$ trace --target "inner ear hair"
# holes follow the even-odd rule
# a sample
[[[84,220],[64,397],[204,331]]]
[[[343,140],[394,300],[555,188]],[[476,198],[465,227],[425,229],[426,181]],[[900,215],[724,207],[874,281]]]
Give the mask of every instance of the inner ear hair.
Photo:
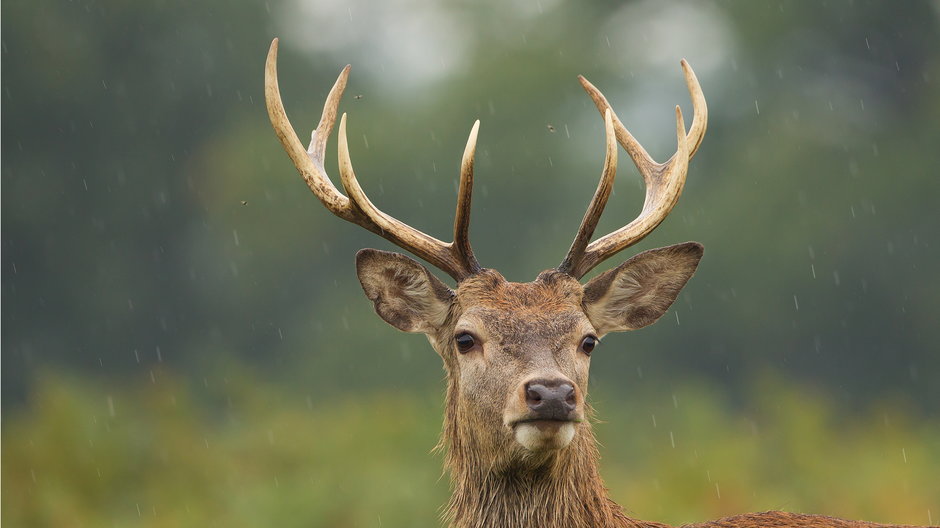
[[[601,335],[611,332],[637,329],[650,325],[661,317],[675,300],[681,290],[693,274],[703,254],[703,246],[695,241],[646,251],[633,257],[617,267],[599,275],[585,285],[583,305],[590,320]]]
[[[368,299],[373,302],[376,313],[389,324],[402,331],[413,332],[432,333],[445,323],[454,297],[454,292],[418,262],[402,254],[372,249],[363,249],[356,254],[357,275]]]

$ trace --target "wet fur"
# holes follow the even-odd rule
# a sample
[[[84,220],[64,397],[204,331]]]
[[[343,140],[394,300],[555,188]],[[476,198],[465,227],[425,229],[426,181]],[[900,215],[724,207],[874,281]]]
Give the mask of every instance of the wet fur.
[[[581,395],[587,419],[575,425],[578,429],[568,448],[531,453],[517,443],[497,417],[504,405],[498,394],[510,394],[521,373],[548,362],[575,381],[584,394],[587,390],[587,368],[565,355],[564,336],[577,336],[589,315],[598,332],[623,330],[650,324],[666,311],[701,259],[701,245],[688,243],[643,253],[620,266],[595,278],[582,288],[577,280],[556,271],[545,271],[532,283],[509,283],[497,271],[485,270],[462,281],[455,293],[407,256],[365,249],[356,257],[360,280],[381,317],[404,331],[424,332],[443,359],[447,376],[445,418],[438,449],[445,452],[445,468],[450,475],[453,494],[442,516],[453,528],[668,528],[665,524],[631,519],[609,496],[598,471],[598,450],[591,423],[593,412]],[[745,528],[768,527],[840,528],[873,528],[893,526],[819,516],[772,511],[741,515],[688,526],[684,528]],[[486,367],[462,360],[452,344],[457,321],[470,315],[493,341],[494,359],[479,359]]]

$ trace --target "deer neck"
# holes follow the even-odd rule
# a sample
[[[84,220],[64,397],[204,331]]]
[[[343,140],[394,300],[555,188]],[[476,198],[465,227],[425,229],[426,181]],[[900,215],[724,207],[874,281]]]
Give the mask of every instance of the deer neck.
[[[513,454],[516,460],[503,459],[499,456],[489,456],[484,439],[479,438],[480,427],[474,431],[456,415],[460,412],[449,404],[441,443],[447,447],[446,465],[451,477],[453,493],[444,516],[453,528],[476,528],[506,526],[525,528],[638,527],[647,525],[626,517],[618,505],[609,498],[598,471],[598,452],[590,423],[584,423],[570,446],[561,450],[518,459],[518,453]]]

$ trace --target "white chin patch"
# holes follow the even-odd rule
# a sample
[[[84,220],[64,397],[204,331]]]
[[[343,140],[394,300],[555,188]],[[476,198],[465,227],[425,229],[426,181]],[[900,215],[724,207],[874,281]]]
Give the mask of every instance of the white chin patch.
[[[515,426],[515,440],[528,450],[533,451],[560,449],[567,447],[573,439],[575,432],[575,424],[571,422],[543,421],[521,423]]]

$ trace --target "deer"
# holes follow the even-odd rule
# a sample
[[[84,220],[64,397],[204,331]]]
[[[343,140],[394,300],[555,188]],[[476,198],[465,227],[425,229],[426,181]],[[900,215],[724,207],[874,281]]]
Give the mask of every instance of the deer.
[[[332,214],[367,229],[429,263],[457,281],[453,290],[417,261],[400,253],[362,248],[354,258],[358,280],[379,317],[399,331],[424,334],[442,360],[447,382],[444,421],[438,447],[443,451],[452,493],[441,520],[453,528],[511,527],[516,528],[667,528],[666,524],[632,519],[610,498],[598,470],[599,453],[592,427],[593,410],[586,397],[592,352],[607,333],[643,329],[665,314],[695,271],[704,252],[702,244],[690,242],[644,251],[581,285],[581,279],[597,265],[646,237],[663,221],[676,204],[685,184],[689,162],[700,146],[706,130],[707,108],[702,88],[687,61],[680,61],[695,114],[687,133],[681,109],[676,105],[677,150],[665,163],[657,163],[625,127],[603,94],[582,76],[578,79],[603,117],[606,137],[605,159],[600,180],[566,256],[557,267],[541,272],[532,283],[509,282],[496,270],[481,267],[470,246],[469,229],[475,152],[480,120],[473,123],[461,162],[452,242],[444,242],[402,222],[377,208],[364,192],[354,173],[346,133],[346,113],[338,119],[338,168],[345,195],[336,188],[324,169],[324,156],[351,69],[346,65],[327,96],[320,120],[305,150],[289,121],[280,96],[277,75],[278,38],[273,40],[267,55],[264,86],[267,112],[277,137],[310,190]],[[592,241],[593,234],[613,188],[620,144],[639,170],[647,189],[641,214],[621,228]],[[891,526],[815,515],[770,511],[740,515],[686,526],[690,528],[808,527],[853,528]]]

